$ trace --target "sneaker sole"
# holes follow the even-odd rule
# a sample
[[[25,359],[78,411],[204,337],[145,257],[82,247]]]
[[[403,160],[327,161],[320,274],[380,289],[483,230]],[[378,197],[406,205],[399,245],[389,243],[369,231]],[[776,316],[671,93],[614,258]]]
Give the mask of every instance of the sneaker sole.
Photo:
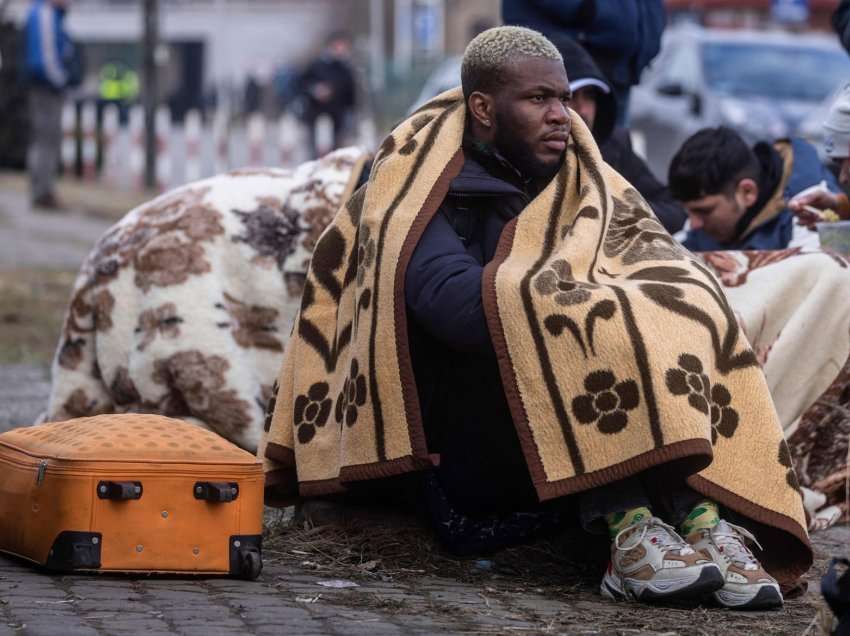
[[[765,585],[759,590],[755,596],[742,602],[735,603],[734,601],[743,598],[742,595],[726,592],[717,591],[713,595],[718,604],[729,609],[751,611],[777,609],[783,607],[783,599],[781,594],[777,588],[771,585]]]
[[[601,585],[600,589],[603,596],[615,601],[632,600],[643,602],[665,602],[681,600],[697,600],[708,596],[722,588],[724,584],[724,579],[719,567],[705,566],[695,580],[680,588],[668,591],[653,589],[649,583],[641,590],[633,592],[620,589],[615,580],[606,573]]]

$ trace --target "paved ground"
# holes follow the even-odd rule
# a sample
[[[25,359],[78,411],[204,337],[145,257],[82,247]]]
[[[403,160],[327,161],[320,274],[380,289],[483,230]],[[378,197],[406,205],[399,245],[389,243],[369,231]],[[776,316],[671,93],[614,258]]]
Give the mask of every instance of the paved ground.
[[[561,578],[541,572],[532,580],[498,568],[498,559],[476,565],[450,563],[444,573],[389,576],[377,570],[353,577],[359,586],[346,589],[325,588],[318,583],[340,577],[333,567],[317,566],[308,552],[266,550],[264,572],[256,582],[215,579],[48,575],[15,560],[0,556],[0,636],[19,634],[70,636],[149,633],[215,636],[222,634],[368,634],[423,633],[710,634],[752,633],[801,634],[812,624],[821,604],[816,585],[829,555],[849,553],[850,528],[834,528],[815,537],[818,560],[810,575],[811,589],[805,596],[789,601],[781,612],[744,614],[714,609],[655,608],[607,603],[596,594],[597,574]],[[24,182],[18,177],[0,174],[0,272],[26,267],[75,271],[95,239],[117,216],[135,204],[98,189],[65,188],[66,198],[75,202],[71,212],[60,215],[29,211]],[[43,409],[49,386],[44,364],[0,365],[0,430],[31,423]],[[333,562],[334,554],[324,554],[325,561]]]

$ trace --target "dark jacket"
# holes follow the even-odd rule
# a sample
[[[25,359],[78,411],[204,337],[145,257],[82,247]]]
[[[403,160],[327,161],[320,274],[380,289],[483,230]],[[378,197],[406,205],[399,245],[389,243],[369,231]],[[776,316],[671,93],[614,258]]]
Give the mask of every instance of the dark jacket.
[[[299,84],[306,101],[305,116],[309,118],[315,117],[319,114],[326,113],[334,117],[341,116],[354,107],[356,100],[356,87],[353,72],[350,66],[346,61],[324,54],[310,64],[299,79]],[[310,91],[318,83],[326,83],[331,86],[332,94],[327,101],[322,102],[314,98]]]
[[[520,501],[536,500],[507,403],[482,304],[482,275],[485,264],[492,261],[503,227],[525,207],[531,197],[521,179],[510,170],[467,156],[461,172],[451,183],[447,197],[423,233],[413,253],[406,272],[405,287],[411,353],[423,421],[430,451],[441,454],[440,475],[450,500],[462,512],[472,514],[514,509]],[[496,493],[498,500],[487,499],[487,493]]]
[[[66,11],[44,0],[35,0],[28,11],[25,27],[25,78],[33,84],[49,87],[57,91],[78,84],[81,80],[80,57],[65,29],[64,23]]]
[[[633,152],[628,130],[615,127],[617,108],[616,98],[605,77],[586,50],[571,38],[563,35],[555,35],[552,40],[561,53],[571,87],[579,86],[588,80],[595,80],[608,86],[608,92],[597,90],[596,115],[592,132],[604,160],[634,186],[646,200],[667,231],[671,233],[677,232],[683,227],[686,217],[686,211],[672,196],[667,187],[656,179],[644,161]]]
[[[793,237],[795,215],[785,206],[776,215],[747,233],[742,238],[726,243],[719,242],[701,230],[689,230],[683,244],[692,251],[741,250],[774,250],[787,248]],[[790,139],[790,148],[792,155],[792,168],[782,195],[786,201],[805,189],[825,181],[832,192],[841,192],[833,175],[821,162],[814,147],[803,139]],[[758,213],[759,209],[752,212]]]
[[[663,0],[502,0],[502,16],[505,24],[523,26],[538,30],[549,38],[558,33],[568,35],[582,44],[590,53],[615,86],[625,88],[638,83],[642,71],[657,54],[660,48],[660,39],[666,23],[666,17]]]

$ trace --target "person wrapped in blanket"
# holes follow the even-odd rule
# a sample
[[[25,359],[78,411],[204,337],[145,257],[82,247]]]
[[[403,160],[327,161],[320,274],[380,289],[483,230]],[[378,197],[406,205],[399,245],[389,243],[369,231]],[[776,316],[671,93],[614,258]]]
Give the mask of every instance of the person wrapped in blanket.
[[[559,171],[570,134],[573,97],[560,52],[540,33],[517,27],[502,27],[484,32],[469,44],[462,65],[462,88],[468,110],[463,167],[417,245],[409,263],[404,289],[410,324],[411,352],[429,446],[440,449],[440,466],[429,478],[429,505],[437,531],[449,548],[461,552],[474,552],[517,541],[559,520],[557,505],[540,515],[517,512],[536,508],[537,500],[504,393],[493,389],[500,386],[500,373],[482,305],[482,271],[495,255],[502,229],[530,203]],[[731,608],[773,608],[782,605],[781,589],[748,548],[751,533],[726,521],[718,504],[684,485],[673,489],[640,474],[588,490],[577,495],[580,523],[587,531],[607,531],[611,538],[611,560],[600,587],[603,595],[614,600],[663,601],[710,597]]]

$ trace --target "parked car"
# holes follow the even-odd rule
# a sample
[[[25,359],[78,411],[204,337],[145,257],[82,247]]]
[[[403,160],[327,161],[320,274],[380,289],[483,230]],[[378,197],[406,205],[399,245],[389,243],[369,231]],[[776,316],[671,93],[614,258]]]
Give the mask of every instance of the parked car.
[[[770,139],[799,134],[802,121],[832,94],[836,88],[850,80],[850,58],[833,36],[756,31],[723,31],[687,26],[668,30],[665,35],[661,52],[632,93],[630,108],[630,127],[644,140],[647,163],[659,179],[666,181],[669,161],[684,141],[697,130],[711,126],[726,125],[736,129],[748,140]]]

